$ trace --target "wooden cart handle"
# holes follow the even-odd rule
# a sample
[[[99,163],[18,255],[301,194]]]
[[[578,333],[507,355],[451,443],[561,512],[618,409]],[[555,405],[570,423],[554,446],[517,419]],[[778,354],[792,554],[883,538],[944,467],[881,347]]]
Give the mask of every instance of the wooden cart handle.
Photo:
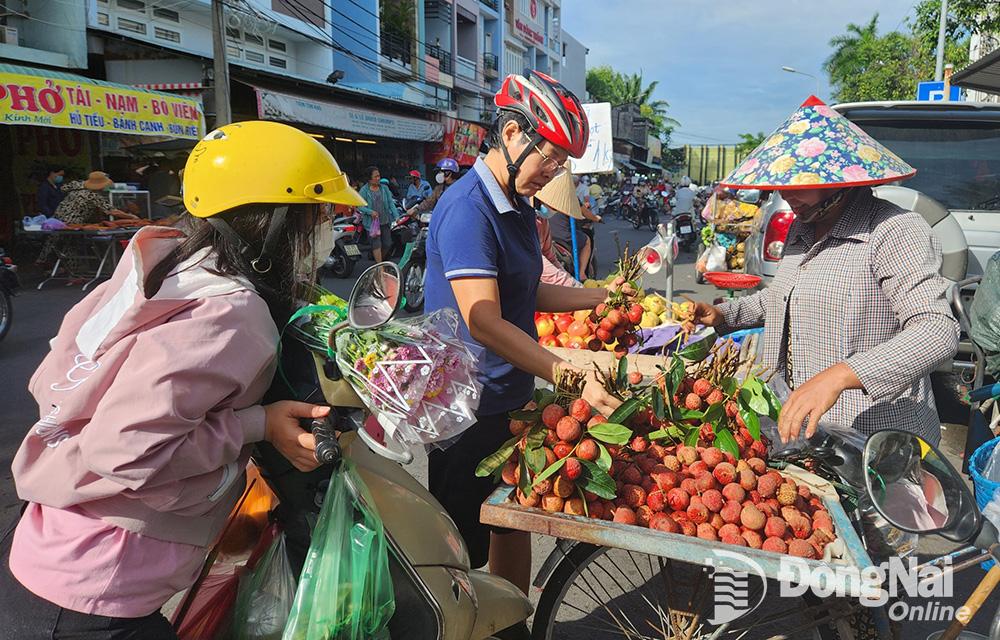
[[[976,614],[982,605],[1000,582],[1000,563],[996,563],[987,573],[959,611],[965,610],[961,619],[956,612],[956,618],[938,640],[955,640]]]

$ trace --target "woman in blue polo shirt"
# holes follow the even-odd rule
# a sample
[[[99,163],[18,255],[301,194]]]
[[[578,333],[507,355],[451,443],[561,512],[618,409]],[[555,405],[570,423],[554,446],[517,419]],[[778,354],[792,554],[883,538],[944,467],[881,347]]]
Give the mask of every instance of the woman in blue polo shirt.
[[[495,99],[499,112],[487,140],[490,152],[442,196],[435,209],[427,241],[426,310],[450,307],[462,313],[464,339],[482,347],[479,375],[484,387],[476,424],[448,449],[429,454],[429,488],[455,521],[466,542],[474,568],[489,563],[491,572],[508,579],[527,593],[530,577],[530,534],[490,529],[479,522],[479,508],[494,487],[491,478],[475,478],[476,464],[509,438],[507,412],[523,407],[531,398],[535,377],[553,381],[559,371],[573,367],[537,344],[534,311],[563,312],[591,308],[606,299],[607,290],[540,285],[541,260],[534,211],[527,200],[563,171],[568,156],[581,157],[586,149],[589,129],[586,115],[576,97],[558,82],[541,73],[531,71],[530,76],[508,75]],[[619,404],[589,372],[583,398],[606,415]]]

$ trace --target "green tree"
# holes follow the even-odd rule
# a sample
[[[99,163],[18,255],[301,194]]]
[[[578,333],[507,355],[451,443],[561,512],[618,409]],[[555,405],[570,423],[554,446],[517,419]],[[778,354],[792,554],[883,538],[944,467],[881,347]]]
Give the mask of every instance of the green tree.
[[[824,64],[834,90],[834,99],[838,101],[903,100],[915,98],[917,82],[932,79],[934,75],[940,11],[940,0],[921,0],[914,8],[914,14],[907,21],[909,33],[894,31],[882,35],[878,34],[878,13],[866,24],[849,24],[845,33],[830,40],[833,52]],[[950,7],[946,30],[945,62],[953,64],[957,70],[968,63],[968,35],[988,22],[980,16],[975,21],[968,17],[974,13],[972,5],[977,4],[982,11],[983,0],[953,0],[958,5],[954,14]],[[998,0],[987,4],[1000,4]]]
[[[663,100],[654,100],[653,95],[658,85],[658,81],[653,81],[646,85],[641,72],[637,74],[624,75],[605,65],[588,70],[586,82],[587,91],[593,99],[599,102],[610,102],[614,107],[626,104],[637,104],[640,108],[640,114],[650,122],[653,135],[659,137],[662,141],[667,142],[671,131],[678,125],[677,121],[667,115],[668,103]]]
[[[747,156],[755,149],[763,143],[766,137],[765,132],[757,132],[756,134],[752,133],[743,133],[739,134],[740,141],[736,146],[738,156],[743,157]]]

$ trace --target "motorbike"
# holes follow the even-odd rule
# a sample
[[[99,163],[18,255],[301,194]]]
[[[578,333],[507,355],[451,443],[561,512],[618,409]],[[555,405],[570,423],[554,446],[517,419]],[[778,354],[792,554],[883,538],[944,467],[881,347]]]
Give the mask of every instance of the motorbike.
[[[16,267],[11,258],[7,256],[4,250],[0,247],[0,341],[4,338],[9,331],[13,320],[13,310],[12,299],[19,287],[19,281]]]
[[[333,227],[334,247],[320,269],[329,272],[334,278],[345,279],[351,276],[357,263],[360,259],[361,253],[356,240],[356,235],[360,225],[355,224],[353,216],[345,216],[336,219],[332,222]]]
[[[316,438],[316,458],[324,465],[309,473],[299,472],[267,443],[257,446],[263,475],[282,502],[275,517],[285,531],[289,560],[295,573],[301,570],[309,546],[311,529],[317,518],[332,468],[342,460],[352,461],[370,493],[384,525],[389,548],[389,565],[395,599],[395,612],[388,625],[389,637],[422,640],[448,640],[519,639],[529,637],[526,621],[533,609],[526,596],[508,581],[471,567],[467,549],[454,523],[431,493],[405,469],[414,456],[406,445],[385,434],[393,431],[382,427],[386,416],[369,414],[335,362],[335,330],[330,333],[328,347],[319,352],[286,335],[282,345],[282,365],[295,399],[332,405],[333,409],[327,418],[302,423]],[[390,321],[402,307],[402,275],[396,264],[384,261],[362,272],[349,298],[347,321],[340,326],[372,330]]]
[[[424,301],[424,284],[426,265],[426,241],[432,212],[426,212],[419,215],[419,229],[414,240],[406,245],[400,263],[404,300],[404,309],[409,312],[418,312],[423,309]]]
[[[1000,535],[994,524],[981,513],[967,485],[959,473],[936,448],[912,433],[894,430],[884,430],[871,435],[866,442],[863,454],[864,488],[875,508],[884,519],[899,530],[920,535],[936,534],[955,543],[969,545],[949,555],[930,561],[926,565],[940,565],[946,561],[955,563],[943,568],[942,573],[959,571],[991,559],[995,562],[962,608],[955,608],[956,612],[965,611],[967,616],[957,616],[941,635],[930,636],[942,640],[984,638],[964,630],[1000,581]],[[1000,608],[994,614],[990,628],[989,640],[1000,640]],[[937,581],[941,576],[935,575],[930,578]]]
[[[658,194],[650,193],[645,196],[639,206],[641,207],[638,212],[632,219],[633,228],[638,229],[642,226],[648,226],[650,231],[655,231],[658,220],[661,203],[661,198]]]
[[[420,229],[419,217],[417,215],[408,213],[404,211],[390,227],[390,231],[392,239],[391,249],[388,258],[398,258],[402,256],[407,245],[415,239]]]
[[[682,212],[673,216],[674,228],[681,248],[686,251],[691,251],[698,241],[699,236],[693,215],[689,212]]]

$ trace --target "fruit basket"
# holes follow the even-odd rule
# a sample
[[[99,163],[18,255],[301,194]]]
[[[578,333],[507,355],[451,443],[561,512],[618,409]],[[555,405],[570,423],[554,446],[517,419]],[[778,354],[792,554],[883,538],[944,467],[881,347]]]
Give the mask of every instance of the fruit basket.
[[[756,288],[761,282],[761,277],[754,275],[741,273],[723,272],[709,272],[704,274],[705,279],[709,281],[715,287],[728,290],[742,290]]]

